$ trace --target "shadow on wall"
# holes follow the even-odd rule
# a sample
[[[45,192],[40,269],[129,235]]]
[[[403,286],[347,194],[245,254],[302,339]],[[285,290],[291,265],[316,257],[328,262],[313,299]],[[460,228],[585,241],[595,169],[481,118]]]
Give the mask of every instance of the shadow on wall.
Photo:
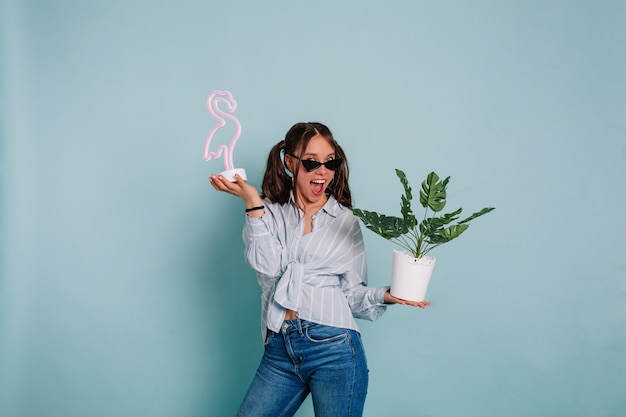
[[[201,361],[205,365],[201,371],[205,374],[199,379],[205,381],[202,399],[202,415],[234,415],[256,371],[263,349],[260,328],[260,289],[257,284],[255,272],[246,264],[243,253],[244,246],[241,234],[244,221],[241,202],[231,197],[214,199],[211,203],[211,216],[206,216],[195,242],[189,243],[194,249],[191,261],[196,275],[193,280],[196,284],[193,289],[202,309],[206,326],[203,332],[207,339],[201,345],[208,347]]]

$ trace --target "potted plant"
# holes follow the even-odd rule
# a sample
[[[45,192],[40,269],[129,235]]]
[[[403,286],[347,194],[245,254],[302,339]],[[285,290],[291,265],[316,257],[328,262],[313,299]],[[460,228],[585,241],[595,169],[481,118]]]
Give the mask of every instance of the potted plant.
[[[401,217],[383,215],[378,213],[357,208],[352,209],[353,213],[362,221],[367,228],[386,239],[395,243],[406,251],[393,251],[391,294],[402,299],[414,301],[424,301],[436,258],[426,255],[432,250],[459,237],[469,226],[470,221],[492,211],[494,207],[487,207],[458,222],[462,207],[448,214],[439,215],[446,205],[447,187],[450,177],[441,180],[435,172],[431,172],[422,183],[419,198],[420,203],[425,210],[422,220],[418,221],[411,206],[413,197],[411,188],[404,172],[396,168],[396,174],[404,187],[404,193],[401,197]]]

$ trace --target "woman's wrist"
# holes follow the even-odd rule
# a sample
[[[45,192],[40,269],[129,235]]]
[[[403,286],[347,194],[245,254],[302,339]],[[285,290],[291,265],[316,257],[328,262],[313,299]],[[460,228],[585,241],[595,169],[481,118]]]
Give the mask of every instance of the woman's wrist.
[[[260,200],[246,201],[245,212],[245,214],[249,217],[260,217],[264,214],[265,210],[265,207],[262,201],[259,199]]]
[[[390,293],[390,289],[386,289],[386,290],[384,293],[384,304],[394,304],[396,303],[393,297]]]
[[[259,205],[261,206],[257,206],[245,209],[245,212],[248,217],[261,217],[264,213],[265,206],[263,205]]]

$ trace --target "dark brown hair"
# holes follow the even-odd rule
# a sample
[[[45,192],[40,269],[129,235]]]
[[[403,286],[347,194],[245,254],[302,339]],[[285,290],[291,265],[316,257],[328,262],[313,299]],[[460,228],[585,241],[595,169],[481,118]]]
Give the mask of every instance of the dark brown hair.
[[[289,199],[290,193],[296,180],[301,162],[298,159],[296,167],[291,177],[283,161],[284,155],[293,155],[298,156],[305,151],[312,137],[320,135],[328,141],[334,149],[336,158],[341,158],[345,161],[335,172],[333,179],[327,188],[327,193],[334,196],[339,203],[348,208],[352,207],[351,193],[348,182],[349,172],[347,160],[343,150],[333,137],[328,127],[320,123],[312,122],[300,122],[291,127],[283,140],[277,143],[270,151],[262,184],[262,197],[266,198],[275,203],[285,204]]]

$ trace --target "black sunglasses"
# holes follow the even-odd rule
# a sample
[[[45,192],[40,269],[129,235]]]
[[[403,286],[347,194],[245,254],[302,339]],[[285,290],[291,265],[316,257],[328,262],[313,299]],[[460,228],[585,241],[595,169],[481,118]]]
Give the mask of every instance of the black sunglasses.
[[[289,155],[300,161],[307,172],[311,172],[319,168],[323,165],[328,169],[335,171],[341,166],[343,162],[343,158],[338,158],[332,159],[322,163],[314,160],[308,159],[302,159],[297,157],[293,155]]]

